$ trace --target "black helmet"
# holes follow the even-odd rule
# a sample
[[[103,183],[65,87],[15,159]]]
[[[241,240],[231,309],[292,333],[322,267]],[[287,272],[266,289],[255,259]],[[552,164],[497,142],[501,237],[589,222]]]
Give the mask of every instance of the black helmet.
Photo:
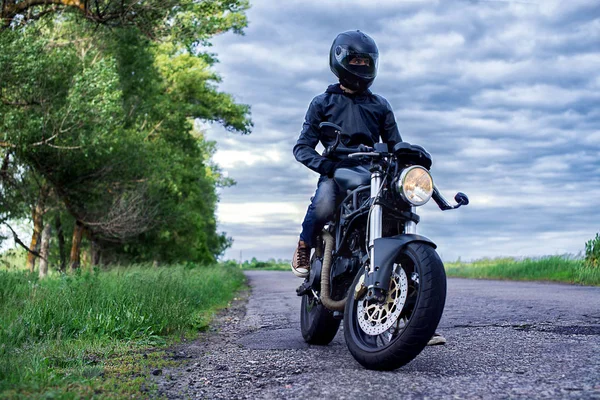
[[[378,59],[378,49],[374,40],[369,36],[364,33],[357,30],[340,33],[333,42],[330,52],[330,67],[333,73],[338,77],[341,84],[348,89],[356,91],[364,91],[371,85],[375,78],[377,73]],[[354,61],[361,58],[360,64]]]

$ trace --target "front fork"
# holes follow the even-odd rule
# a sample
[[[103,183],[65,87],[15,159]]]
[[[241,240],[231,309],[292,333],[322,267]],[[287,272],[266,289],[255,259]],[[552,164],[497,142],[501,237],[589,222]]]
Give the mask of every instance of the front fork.
[[[383,210],[381,205],[375,204],[372,208],[369,221],[369,249],[370,259],[369,274],[375,272],[375,264],[374,241],[382,237],[383,223]],[[370,194],[372,204],[374,204],[376,199],[380,194],[382,187],[382,173],[378,170],[372,171]],[[406,234],[417,234],[417,224],[413,221],[408,221],[405,223],[404,232]],[[411,207],[411,212],[416,214],[416,207]]]
[[[374,252],[374,241],[377,239],[382,237],[383,213],[382,205],[376,204],[372,206],[369,221],[369,248],[370,260],[369,275],[375,271]],[[382,186],[382,173],[376,170],[372,172],[371,179],[370,195],[372,204],[374,204],[377,197]]]

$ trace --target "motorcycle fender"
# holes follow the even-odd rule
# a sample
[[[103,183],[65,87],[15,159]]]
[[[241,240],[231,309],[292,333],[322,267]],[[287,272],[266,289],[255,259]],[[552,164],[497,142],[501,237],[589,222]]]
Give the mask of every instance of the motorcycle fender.
[[[315,258],[311,264],[309,275],[309,280],[308,284],[312,289],[316,291],[320,291],[321,287],[321,283],[322,258]]]
[[[429,244],[434,248],[438,247],[427,237],[415,234],[403,234],[391,237],[374,239],[374,259],[375,271],[372,273],[367,273],[365,279],[365,286],[369,289],[375,288],[380,289],[386,292],[389,288],[391,273],[393,269],[394,262],[401,251],[407,244],[414,242],[423,242]]]

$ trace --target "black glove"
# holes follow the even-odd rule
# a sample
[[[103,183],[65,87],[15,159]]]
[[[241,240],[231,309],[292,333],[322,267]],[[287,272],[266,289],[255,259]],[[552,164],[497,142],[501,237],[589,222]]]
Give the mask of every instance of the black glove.
[[[360,144],[358,147],[358,151],[361,152],[370,152],[374,150],[374,148],[366,145]]]

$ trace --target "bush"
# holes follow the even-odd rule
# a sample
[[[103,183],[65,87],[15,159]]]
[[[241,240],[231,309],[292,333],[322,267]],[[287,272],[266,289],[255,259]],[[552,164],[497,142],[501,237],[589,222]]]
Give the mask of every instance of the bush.
[[[600,268],[600,235],[597,233],[594,239],[587,241],[585,247],[585,262],[588,267],[595,268]]]

